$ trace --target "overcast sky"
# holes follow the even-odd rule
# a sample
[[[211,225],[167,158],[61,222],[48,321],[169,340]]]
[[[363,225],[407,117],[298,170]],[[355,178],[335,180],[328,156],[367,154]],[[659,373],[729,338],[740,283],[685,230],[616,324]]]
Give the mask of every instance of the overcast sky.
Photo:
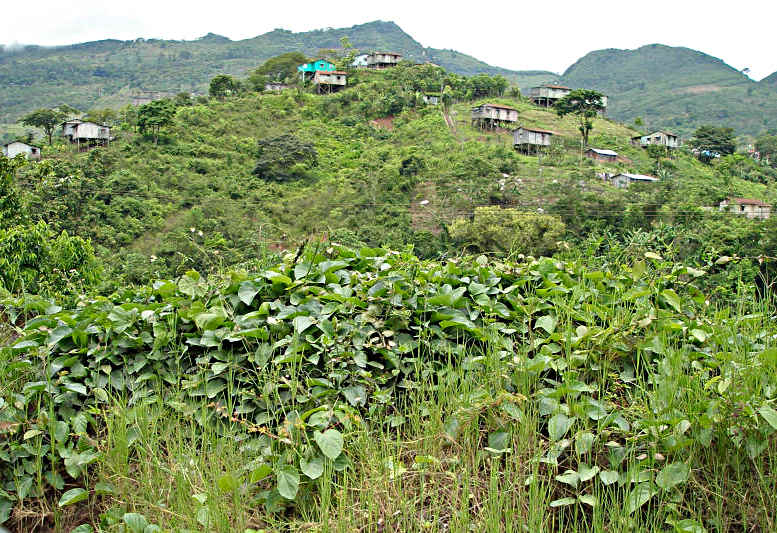
[[[39,0],[29,5],[14,4],[0,16],[0,42],[49,45],[66,44],[109,38],[128,40],[137,38],[194,39],[212,31],[235,40],[249,38],[281,27],[296,32],[329,27],[345,27],[375,20],[394,21],[424,46],[455,49],[494,65],[516,70],[541,69],[560,73],[588,51],[604,48],[633,48],[654,43],[693,48],[720,58],[737,69],[751,68],[750,76],[759,79],[777,71],[775,23],[777,4],[774,0],[751,0],[747,2],[684,0],[638,2],[626,0],[604,0],[588,2],[566,0],[501,2],[486,0],[462,3],[454,2],[393,0],[389,2],[351,1],[262,1],[144,0],[80,3]]]

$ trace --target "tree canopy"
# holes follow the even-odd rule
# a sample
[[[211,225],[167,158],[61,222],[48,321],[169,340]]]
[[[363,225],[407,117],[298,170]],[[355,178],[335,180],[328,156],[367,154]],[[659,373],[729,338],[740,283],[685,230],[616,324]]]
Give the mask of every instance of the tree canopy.
[[[699,158],[704,161],[709,161],[717,155],[723,156],[733,154],[736,150],[736,140],[733,128],[708,125],[700,126],[695,132],[694,137],[689,141],[689,145],[699,151]]]
[[[175,106],[168,100],[157,100],[141,106],[138,113],[138,125],[140,132],[144,134],[149,133],[153,135],[155,144],[158,144],[158,139],[161,129],[172,123],[175,113]]]
[[[289,52],[269,59],[250,74],[248,80],[254,90],[263,90],[266,83],[270,81],[282,82],[295,79],[297,75],[297,67],[301,64],[306,63],[308,60],[306,56],[300,52]]]
[[[221,74],[213,78],[210,83],[209,90],[210,96],[220,99],[223,99],[227,96],[236,94],[239,90],[240,84],[236,79],[229,75]]]
[[[253,174],[262,179],[273,181],[284,181],[303,175],[306,169],[317,165],[318,156],[313,144],[302,140],[291,134],[287,134],[258,141],[257,162]]]
[[[52,137],[54,129],[67,117],[66,113],[58,109],[52,109],[42,108],[26,115],[18,121],[25,125],[39,128],[43,130],[48,139],[49,146],[52,144]]]
[[[589,136],[590,132],[593,128],[593,120],[599,113],[605,109],[603,94],[594,90],[578,89],[571,92],[555,104],[556,113],[561,117],[571,114],[577,116],[579,123],[579,130],[582,136],[584,144],[588,145]]]

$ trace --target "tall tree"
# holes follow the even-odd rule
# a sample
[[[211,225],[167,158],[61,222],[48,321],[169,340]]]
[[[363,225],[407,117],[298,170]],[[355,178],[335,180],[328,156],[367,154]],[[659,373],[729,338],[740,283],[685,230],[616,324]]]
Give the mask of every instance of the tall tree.
[[[240,86],[239,82],[229,75],[221,74],[213,78],[210,83],[209,90],[210,96],[223,100],[226,97],[237,93]]]
[[[584,144],[588,145],[590,131],[593,129],[593,121],[597,114],[605,109],[602,93],[593,90],[580,89],[571,91],[571,92],[555,104],[555,108],[558,116],[563,117],[570,114],[574,115],[578,118],[579,128]]]
[[[11,159],[4,156],[0,155],[0,228],[7,227],[18,222],[25,217],[23,215],[22,203],[15,185],[15,175],[16,169],[24,165],[26,162],[23,158],[19,157]]]
[[[762,160],[768,160],[771,166],[777,166],[777,135],[771,135],[767,134],[761,136],[756,140],[755,149],[759,153]]]
[[[53,132],[57,125],[66,118],[66,114],[58,109],[51,109],[41,108],[21,118],[19,122],[25,125],[42,129],[47,137],[49,145],[52,145],[52,138]]]
[[[168,100],[157,100],[141,106],[138,113],[138,125],[139,129],[142,134],[151,133],[154,138],[154,143],[158,144],[159,135],[162,129],[172,123],[175,113],[175,106]]]
[[[296,79],[298,74],[297,67],[301,64],[308,62],[307,56],[299,52],[289,52],[269,59],[250,74],[248,80],[254,90],[260,91],[264,89],[266,83],[270,81],[276,81],[280,82],[289,79]]]
[[[706,161],[710,161],[716,153],[722,156],[733,154],[736,150],[736,140],[733,128],[705,125],[700,127],[695,131],[694,136],[688,144],[699,151],[699,158]]]

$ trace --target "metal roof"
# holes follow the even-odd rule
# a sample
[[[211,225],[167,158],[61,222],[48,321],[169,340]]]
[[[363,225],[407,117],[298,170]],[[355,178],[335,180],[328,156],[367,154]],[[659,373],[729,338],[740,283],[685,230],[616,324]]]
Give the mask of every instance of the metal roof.
[[[771,207],[771,205],[755,199],[739,198],[730,198],[726,201],[740,205],[751,205],[763,207]]]
[[[644,181],[655,182],[660,180],[658,178],[651,176],[638,174],[624,173],[620,173],[613,177],[613,179],[619,176],[625,176],[633,181]]]
[[[540,133],[544,133],[554,135],[558,135],[558,133],[554,131],[535,128],[525,127],[526,126],[521,126],[512,131],[516,131],[521,129],[534,132]]]
[[[594,148],[589,148],[588,151],[592,151],[596,153],[602,155],[618,157],[618,153],[614,151],[610,150],[606,150]]]

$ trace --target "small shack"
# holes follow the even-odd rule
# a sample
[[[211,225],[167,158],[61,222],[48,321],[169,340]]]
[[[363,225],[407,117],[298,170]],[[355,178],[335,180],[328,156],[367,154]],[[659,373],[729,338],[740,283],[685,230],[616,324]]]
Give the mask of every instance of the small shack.
[[[378,69],[383,69],[397,66],[403,56],[397,53],[389,52],[371,52],[366,59],[367,68]]]
[[[432,105],[439,105],[440,99],[440,95],[437,93],[425,93],[423,96],[423,100],[425,104]]]
[[[493,129],[501,124],[518,122],[518,111],[512,107],[496,104],[484,104],[472,109],[471,117],[473,126],[476,125],[482,128],[489,128]]]
[[[514,149],[526,153],[534,152],[549,147],[551,143],[551,138],[557,133],[552,131],[525,127],[520,127],[514,130],[513,129]]]
[[[571,88],[558,85],[547,84],[536,87],[531,87],[529,96],[533,103],[545,107],[552,107],[556,102],[569,94],[572,90]]]
[[[650,145],[661,145],[671,149],[681,147],[680,139],[677,135],[664,131],[659,130],[647,135],[632,137],[632,144],[635,146],[640,146],[644,148]]]
[[[110,127],[92,122],[76,119],[62,123],[62,134],[70,143],[78,145],[79,151],[85,151],[98,146],[107,146],[112,139]]]
[[[361,54],[356,56],[354,60],[350,65],[357,68],[368,68],[368,62],[369,54]]]
[[[611,182],[615,187],[622,188],[627,188],[631,184],[637,182],[647,183],[652,182],[658,182],[659,178],[652,176],[638,174],[624,173],[620,173],[611,177]]]
[[[41,160],[41,151],[40,147],[19,141],[13,141],[2,146],[2,154],[8,158],[12,158],[20,154],[24,154],[27,160]]]
[[[610,150],[601,149],[593,148],[589,148],[585,153],[586,156],[592,159],[603,162],[610,162],[615,163],[618,159],[618,153],[614,151]]]
[[[307,79],[312,79],[317,72],[333,72],[337,70],[334,64],[324,59],[317,59],[317,60],[297,66],[297,69],[300,74],[303,81]]]
[[[729,198],[720,202],[719,206],[719,210],[744,215],[748,218],[753,219],[765,220],[770,217],[771,205],[755,199],[739,198]]]
[[[318,93],[326,93],[335,92],[345,87],[347,83],[347,73],[343,71],[332,71],[330,72],[316,72],[313,79],[314,84]]]

